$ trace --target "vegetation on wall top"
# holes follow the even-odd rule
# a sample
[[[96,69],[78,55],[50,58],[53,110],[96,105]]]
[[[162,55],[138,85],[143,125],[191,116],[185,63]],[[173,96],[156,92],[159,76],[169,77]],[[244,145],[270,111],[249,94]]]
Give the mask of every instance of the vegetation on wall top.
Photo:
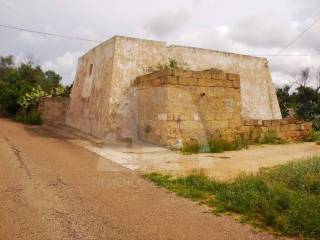
[[[150,73],[161,70],[172,69],[170,70],[176,69],[180,69],[185,70],[189,69],[189,67],[187,63],[178,61],[177,59],[173,58],[169,58],[166,63],[159,63],[155,66],[149,66],[145,67],[145,71],[146,73]]]

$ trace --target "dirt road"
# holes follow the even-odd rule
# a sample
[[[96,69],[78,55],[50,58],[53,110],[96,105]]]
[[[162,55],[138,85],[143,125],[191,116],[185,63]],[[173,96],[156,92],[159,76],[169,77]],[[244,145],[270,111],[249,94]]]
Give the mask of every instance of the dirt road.
[[[39,127],[28,127],[0,118],[0,240],[26,239],[30,240],[43,239],[140,239],[238,239],[275,239],[266,233],[258,233],[249,226],[238,223],[229,217],[217,217],[211,214],[209,209],[196,203],[176,196],[156,187],[144,180],[134,172],[124,169],[120,166],[106,160],[106,165],[111,171],[98,172],[97,163],[99,156],[71,143],[51,132],[47,132]]]

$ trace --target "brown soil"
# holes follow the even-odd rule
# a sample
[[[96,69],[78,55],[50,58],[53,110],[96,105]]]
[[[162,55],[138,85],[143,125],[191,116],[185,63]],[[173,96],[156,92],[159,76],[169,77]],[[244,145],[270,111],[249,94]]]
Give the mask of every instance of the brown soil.
[[[47,131],[41,127],[28,127],[0,118],[0,239],[33,239],[135,239],[238,239],[274,239],[274,237],[266,233],[257,232],[247,225],[243,225],[226,216],[220,217],[214,216],[209,209],[189,200],[177,197],[163,189],[157,188],[150,183],[144,180],[137,174],[107,160],[104,163],[104,171],[98,171],[97,162],[101,157],[72,143],[52,132]]]

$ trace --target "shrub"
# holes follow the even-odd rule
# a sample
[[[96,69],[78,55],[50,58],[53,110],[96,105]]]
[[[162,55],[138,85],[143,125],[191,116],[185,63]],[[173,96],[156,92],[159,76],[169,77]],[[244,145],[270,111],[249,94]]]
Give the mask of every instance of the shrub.
[[[52,71],[43,71],[40,66],[35,66],[31,61],[17,65],[14,60],[13,56],[4,57],[0,56],[0,102],[1,108],[5,110],[9,114],[13,116],[19,112],[22,108],[19,102],[23,104],[27,103],[30,100],[23,99],[26,94],[30,94],[33,90],[39,86],[48,94],[52,88],[59,86],[61,79],[59,75]]]
[[[290,88],[289,86],[285,86],[282,88],[278,88],[276,92],[278,98],[279,106],[281,111],[282,117],[286,118],[289,114],[288,105],[290,101],[290,96],[289,92]]]
[[[287,143],[287,140],[281,139],[277,136],[277,134],[274,130],[270,130],[266,133],[265,134],[262,140],[263,141],[258,142],[261,144],[283,144]]]
[[[38,125],[42,124],[42,119],[40,113],[35,111],[32,111],[32,112],[25,114],[18,114],[16,117],[16,121],[32,125]]]
[[[199,153],[221,153],[225,151],[230,151],[243,149],[248,147],[248,140],[246,140],[243,136],[239,135],[238,137],[237,135],[235,142],[233,143],[223,140],[215,140],[207,141],[209,142],[205,145],[201,145],[197,143],[188,144],[184,144],[182,150],[181,148],[182,153],[186,154]]]
[[[309,134],[305,137],[304,141],[309,142],[315,142],[320,140],[320,132],[313,130],[311,130]]]
[[[183,144],[182,150],[181,148],[182,153],[186,154],[199,153],[200,151],[200,145],[197,143],[194,143],[190,144]]]
[[[47,95],[45,91],[38,85],[37,87],[32,88],[32,90],[31,91],[26,93],[22,96],[20,98],[18,101],[19,105],[23,107],[26,111],[29,111],[37,108],[38,105],[41,98]]]
[[[161,64],[163,63],[158,63],[157,66],[149,66],[145,68],[145,72],[150,73],[154,72],[154,71],[170,69],[183,69],[181,70],[187,69],[189,68],[188,64],[184,62],[180,62],[174,58],[169,58],[167,63]]]

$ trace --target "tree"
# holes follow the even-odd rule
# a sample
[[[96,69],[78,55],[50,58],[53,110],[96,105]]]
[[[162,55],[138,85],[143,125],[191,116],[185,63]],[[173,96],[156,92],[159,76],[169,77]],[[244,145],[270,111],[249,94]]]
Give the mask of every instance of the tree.
[[[289,95],[290,86],[286,85],[286,86],[282,88],[278,88],[276,92],[278,99],[279,104],[282,116],[282,117],[286,118],[288,116],[289,112],[288,107],[290,100],[290,93]]]
[[[311,121],[318,115],[320,114],[320,101],[319,94],[313,88],[309,87],[304,87],[302,86],[297,89],[298,90],[296,95],[297,107],[296,112],[299,117],[306,120]]]
[[[301,71],[298,77],[298,79],[300,84],[298,85],[305,87],[306,87],[308,82],[310,78],[310,68],[306,68],[302,70]]]
[[[31,93],[34,89],[39,87],[44,90],[47,94],[51,93],[52,89],[60,86],[61,77],[56,72],[52,71],[43,72],[40,66],[34,66],[32,62],[23,63],[17,66],[14,63],[14,59],[12,56],[2,57],[0,55],[0,106],[10,114],[13,115],[17,113],[21,107],[18,102],[20,99],[28,93]]]

